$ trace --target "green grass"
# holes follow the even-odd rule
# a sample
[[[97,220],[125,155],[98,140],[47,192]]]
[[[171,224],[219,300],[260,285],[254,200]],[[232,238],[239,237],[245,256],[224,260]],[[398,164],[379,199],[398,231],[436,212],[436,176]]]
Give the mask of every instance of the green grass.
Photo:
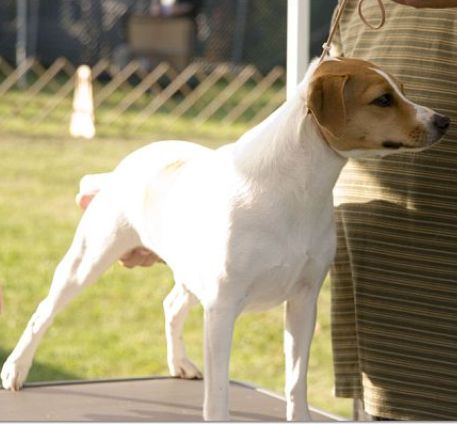
[[[127,153],[144,144],[146,140],[100,138],[90,141],[73,140],[68,138],[38,136],[18,137],[10,130],[0,133],[0,283],[3,287],[5,308],[0,318],[0,362],[4,360],[15,344],[27,321],[38,303],[47,293],[54,268],[70,244],[80,213],[74,202],[80,178],[83,174],[110,170]],[[162,301],[172,286],[172,277],[166,266],[159,265],[152,268],[127,270],[116,264],[97,283],[87,289],[58,316],[39,347],[28,381],[99,378],[156,375],[167,375]],[[231,378],[253,383],[281,393],[284,382],[282,343],[282,307],[268,312],[244,315],[237,322],[231,360]],[[329,330],[329,288],[327,282],[320,297],[319,328],[313,341],[309,381],[311,402],[314,406],[345,416],[350,416],[350,402],[335,399],[332,394],[333,384]],[[191,311],[185,329],[188,354],[202,367],[202,318],[201,307]],[[206,145],[216,146],[227,140],[227,133],[218,132],[216,128],[205,128]],[[186,139],[200,138],[203,134],[193,134]],[[178,128],[186,123],[180,122]]]

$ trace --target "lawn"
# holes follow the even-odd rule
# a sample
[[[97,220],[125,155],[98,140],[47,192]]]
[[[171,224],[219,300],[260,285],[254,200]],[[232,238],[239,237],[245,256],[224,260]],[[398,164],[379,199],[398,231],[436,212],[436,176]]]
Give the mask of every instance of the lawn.
[[[87,173],[110,170],[123,156],[146,142],[129,139],[120,140],[108,137],[85,141],[38,135],[26,137],[14,135],[12,130],[0,135],[0,283],[3,287],[5,308],[0,318],[0,362],[4,360],[14,346],[28,319],[41,299],[46,295],[54,268],[69,245],[81,213],[73,202],[81,176]],[[162,301],[172,286],[172,277],[166,266],[159,265],[152,268],[127,270],[116,264],[95,284],[87,289],[58,316],[39,347],[28,381],[167,375],[162,306]],[[282,342],[282,307],[267,312],[243,315],[237,322],[231,359],[231,378],[256,384],[281,393],[284,381]],[[333,384],[329,330],[329,285],[326,281],[319,300],[319,323],[313,343],[309,380],[311,405],[344,416],[350,417],[350,401],[334,399],[332,392]],[[191,312],[185,328],[185,337],[188,352],[198,365],[202,366],[202,318],[201,307]],[[212,133],[204,133],[206,145],[215,146],[225,141],[227,136],[215,127]]]

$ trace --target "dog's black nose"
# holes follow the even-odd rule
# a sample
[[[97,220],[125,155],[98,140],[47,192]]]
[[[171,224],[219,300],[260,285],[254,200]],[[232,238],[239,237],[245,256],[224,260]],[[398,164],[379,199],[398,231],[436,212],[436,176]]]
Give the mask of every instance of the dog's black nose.
[[[440,130],[440,132],[445,133],[449,127],[450,125],[450,120],[447,116],[439,114],[435,114],[433,118],[433,123],[436,128]]]

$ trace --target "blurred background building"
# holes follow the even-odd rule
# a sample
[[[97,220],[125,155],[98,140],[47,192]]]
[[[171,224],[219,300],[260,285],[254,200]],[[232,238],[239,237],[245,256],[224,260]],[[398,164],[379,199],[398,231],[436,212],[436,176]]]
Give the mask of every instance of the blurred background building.
[[[283,0],[161,0],[1,0],[0,5],[0,55],[11,64],[15,63],[18,57],[35,58],[46,66],[60,57],[64,57],[74,64],[86,63],[92,65],[102,58],[107,58],[121,67],[133,59],[142,60],[145,66],[151,68],[160,61],[166,60],[181,68],[196,57],[211,62],[251,63],[264,73],[279,65],[286,65],[286,31],[287,1]],[[318,55],[328,31],[328,22],[337,0],[311,0],[311,55]]]

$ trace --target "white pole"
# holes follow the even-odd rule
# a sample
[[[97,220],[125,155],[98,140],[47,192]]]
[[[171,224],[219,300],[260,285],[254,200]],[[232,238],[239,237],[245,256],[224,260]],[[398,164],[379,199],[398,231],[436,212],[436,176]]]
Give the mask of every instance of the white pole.
[[[287,27],[287,98],[290,98],[295,92],[296,87],[303,78],[310,59],[309,57],[310,33],[310,4],[311,0],[288,0]]]
[[[16,66],[19,71],[23,69],[26,63],[27,57],[27,0],[17,0],[16,7]],[[21,77],[18,81],[19,88],[25,88],[27,84],[27,76],[25,72],[20,72]]]

